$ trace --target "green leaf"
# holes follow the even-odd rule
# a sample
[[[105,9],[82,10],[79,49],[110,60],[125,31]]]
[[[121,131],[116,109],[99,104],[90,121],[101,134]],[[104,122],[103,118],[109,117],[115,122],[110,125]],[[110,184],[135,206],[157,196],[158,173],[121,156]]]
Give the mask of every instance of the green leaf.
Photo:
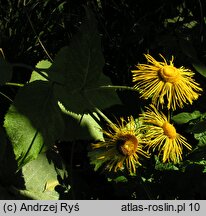
[[[200,60],[195,59],[192,64],[196,71],[200,73],[202,76],[206,77],[206,65],[199,61]]]
[[[12,143],[13,148],[15,156],[19,166],[23,165],[31,160],[35,159],[38,155],[42,148],[43,144],[43,137],[31,123],[29,119],[24,115],[23,115],[17,111],[17,109],[13,106],[11,106],[8,112],[5,117],[4,127],[5,127],[7,133],[11,143]]]
[[[181,169],[183,172],[187,169],[192,166],[198,168],[196,167],[201,167],[202,173],[206,173],[206,160],[202,159],[204,160],[200,160],[200,156],[198,159],[197,157],[197,160],[193,161],[192,160],[188,160],[182,163],[181,165]],[[201,155],[197,155],[199,156]]]
[[[201,133],[206,131],[206,120],[201,120],[203,121],[200,121],[194,125],[192,129],[190,129],[190,132],[195,133]]]
[[[204,147],[206,144],[206,131],[201,133],[196,133],[194,134],[194,138],[198,140],[199,141],[198,144],[199,147]]]
[[[79,139],[80,140],[103,140],[103,134],[98,123],[94,120],[94,118],[98,120],[96,121],[100,121],[98,117],[95,113],[93,113],[93,117],[89,114],[80,115],[80,114],[73,113],[69,111],[66,111],[64,107],[60,104],[60,108],[62,109],[63,113],[65,113],[64,117],[65,121],[65,132],[62,138],[60,139],[67,141],[71,141]]]
[[[175,123],[180,124],[184,124],[189,122],[190,121],[198,118],[201,117],[201,113],[199,111],[195,111],[191,113],[183,112],[178,114],[172,117],[172,119]]]
[[[114,89],[109,89],[105,87],[113,85],[112,84],[110,78],[106,77],[102,72],[99,77],[100,78],[96,78],[95,85],[94,87],[89,88],[85,89],[85,94],[88,101],[90,101],[90,103],[96,106],[101,109],[104,109],[109,107],[115,104],[121,104],[121,102]]]
[[[112,105],[121,103],[115,91],[102,88],[101,86],[106,86],[111,85],[111,83],[107,77],[102,74],[101,75],[101,76],[94,81],[96,86],[93,88],[89,88],[71,92],[67,89],[67,87],[59,85],[54,85],[54,91],[55,95],[58,99],[65,107],[68,110],[75,113],[81,114],[86,112],[89,110],[93,110],[96,105],[99,109],[104,109],[111,106]],[[100,83],[102,84],[100,87]]]
[[[194,162],[194,164],[197,164],[203,166],[203,168],[202,172],[205,173],[206,173],[206,160],[200,160],[202,161]]]
[[[55,96],[63,105],[67,110],[78,114],[82,114],[93,108],[82,93],[78,91],[71,92],[67,90],[66,86],[54,85],[54,92]]]
[[[48,76],[46,72],[45,71],[45,69],[48,69],[52,64],[50,61],[46,60],[42,60],[40,61],[36,64],[36,68],[43,69],[44,69],[44,71],[42,71],[43,74],[47,76]],[[35,71],[33,71],[31,75],[30,81],[28,82],[34,82],[32,81],[41,80],[46,81],[48,80]]]
[[[202,76],[206,77],[206,65],[199,60],[197,54],[197,53],[194,47],[190,41],[188,40],[183,39],[179,38],[181,39],[179,40],[181,48],[184,54],[189,57],[190,61],[191,61],[193,66],[197,72],[201,74]]]
[[[59,194],[54,190],[55,186],[59,185],[59,183],[57,179],[57,175],[53,162],[49,163],[46,154],[40,154],[37,158],[37,159],[32,161],[25,165],[22,169],[22,173],[24,178],[26,190],[20,192],[23,194],[33,199],[44,200],[56,200],[59,198]]]
[[[155,156],[156,164],[155,165],[155,169],[158,170],[162,171],[167,170],[179,170],[179,168],[172,163],[170,162],[166,163],[162,163],[157,156]]]
[[[87,19],[82,25],[78,34],[72,38],[71,42],[69,47],[65,47],[60,50],[56,57],[52,66],[49,71],[49,74],[52,78],[54,75],[54,80],[66,85],[69,90],[73,91],[80,89],[84,87],[88,84],[92,85],[95,84],[91,81],[95,81],[102,72],[102,68],[104,64],[104,60],[103,55],[101,50],[101,46],[100,37],[97,31],[96,25],[96,21],[92,12],[87,9]]]
[[[98,159],[103,155],[103,154],[105,150],[99,149],[95,149],[97,150],[93,150],[89,152],[88,151],[88,156],[90,159],[90,164],[94,166],[94,171],[97,171],[107,160],[106,156],[105,158]]]
[[[188,161],[190,163],[195,163],[205,159],[206,155],[206,146],[196,146],[193,151],[189,154],[188,160],[184,162],[188,163],[186,162]]]
[[[61,83],[61,85],[54,85],[54,91],[56,96],[60,102],[64,105],[66,109],[76,113],[83,113],[89,109],[93,109],[93,106],[97,106],[102,109],[121,102],[114,91],[114,90],[109,91],[102,88],[102,86],[111,85],[111,80],[102,73],[102,69],[104,65],[104,60],[102,52],[101,45],[100,37],[97,31],[96,25],[96,21],[93,14],[87,9],[87,19],[82,25],[78,34],[73,37],[70,43],[70,46],[62,48],[57,55],[51,67],[49,68],[48,73],[50,79],[56,81],[57,83]]]
[[[112,180],[116,182],[116,183],[123,182],[128,182],[128,179],[124,176],[119,176],[116,178]]]
[[[15,99],[14,103],[10,108],[8,112],[5,117],[4,127],[13,146],[14,152],[17,160],[20,167],[25,164],[31,160],[35,159],[41,151],[43,147],[47,147],[53,145],[55,141],[60,137],[64,129],[64,125],[60,109],[53,95],[52,85],[48,84],[48,82],[40,81],[36,81],[24,86],[18,93]]]
[[[6,82],[11,80],[12,74],[12,66],[6,61],[1,57],[0,58],[0,85],[2,85],[6,83]]]

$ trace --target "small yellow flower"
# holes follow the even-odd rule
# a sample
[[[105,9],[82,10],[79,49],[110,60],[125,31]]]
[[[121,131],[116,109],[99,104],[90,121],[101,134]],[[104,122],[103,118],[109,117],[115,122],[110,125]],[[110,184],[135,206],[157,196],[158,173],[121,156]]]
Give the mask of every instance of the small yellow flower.
[[[194,99],[195,100],[200,96],[199,92],[203,90],[199,86],[199,84],[194,81],[193,77],[194,73],[190,70],[183,67],[176,68],[173,63],[174,59],[172,55],[172,58],[168,65],[166,61],[162,55],[160,55],[165,62],[159,62],[154,59],[151,55],[147,54],[145,56],[150,64],[139,64],[136,66],[138,70],[132,70],[133,76],[133,82],[137,83],[133,87],[139,89],[141,95],[145,100],[152,96],[152,103],[158,107],[159,107],[159,104],[163,106],[165,103],[165,99],[167,100],[166,104],[168,109],[176,110],[176,106],[182,108],[184,103],[188,104],[188,101],[191,105]]]
[[[92,151],[88,153],[92,164],[100,164],[95,168],[97,169],[104,164],[106,170],[116,172],[125,168],[126,167],[131,174],[136,173],[136,166],[141,165],[139,159],[139,155],[146,156],[144,157],[149,157],[148,153],[143,150],[143,144],[141,139],[141,135],[134,120],[132,116],[128,118],[128,123],[122,118],[118,124],[113,124],[115,123],[110,124],[108,130],[103,132],[106,136],[105,141],[102,141],[96,144],[92,144]]]
[[[171,124],[169,120],[163,113],[158,111],[154,106],[155,105],[151,105],[151,108],[147,108],[147,110],[145,113],[141,114],[140,121],[142,122],[142,126],[141,127],[144,132],[145,130],[145,142],[147,142],[147,147],[148,145],[149,149],[157,150],[162,157],[162,161],[163,163],[172,161],[174,163],[179,163],[182,159],[183,147],[185,147],[190,150],[192,149],[191,145],[187,143],[186,138],[181,135],[177,133],[175,127]]]

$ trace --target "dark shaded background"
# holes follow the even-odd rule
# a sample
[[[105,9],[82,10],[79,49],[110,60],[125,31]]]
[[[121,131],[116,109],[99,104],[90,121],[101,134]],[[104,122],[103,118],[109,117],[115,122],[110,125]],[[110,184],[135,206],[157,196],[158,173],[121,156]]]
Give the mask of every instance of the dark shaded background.
[[[85,17],[84,5],[90,6],[96,16],[99,32],[102,38],[102,48],[105,59],[104,73],[111,78],[114,85],[123,85],[132,86],[131,69],[134,69],[136,64],[145,61],[143,54],[148,52],[157,59],[161,60],[157,54],[161,53],[169,61],[174,54],[176,67],[183,65],[191,69],[195,60],[206,62],[205,50],[206,44],[206,2],[202,0],[158,0],[154,1],[148,0],[73,0],[68,1],[59,0],[53,1],[49,0],[41,1],[15,1],[7,0],[1,1],[0,10],[0,45],[8,61],[12,63],[20,62],[34,66],[39,60],[48,59],[45,49],[53,59],[61,47],[69,44],[71,38],[78,30]],[[144,183],[140,176],[128,178],[128,182],[120,182],[108,181],[108,176],[99,172],[94,172],[87,156],[89,141],[78,141],[73,148],[71,143],[62,143],[58,147],[63,159],[69,164],[71,152],[74,160],[72,169],[72,180],[68,180],[72,185],[73,190],[67,194],[62,194],[62,198],[67,199],[173,199],[206,199],[206,178],[201,168],[191,167],[183,173],[172,171],[154,171],[154,165],[148,160],[146,172],[143,166],[138,172],[146,179]],[[137,116],[141,106],[148,103],[139,99],[137,92],[118,91],[123,106],[115,106],[105,111],[106,115],[125,116],[130,114]],[[25,83],[29,80],[31,71],[17,68],[12,77],[13,82]],[[193,106],[184,107],[186,111],[192,111],[197,107],[202,113],[206,111],[204,94]],[[6,99],[0,96],[0,119],[1,123],[10,104]],[[19,87],[0,87],[0,90],[13,99]],[[196,72],[195,78],[205,89],[205,79]]]

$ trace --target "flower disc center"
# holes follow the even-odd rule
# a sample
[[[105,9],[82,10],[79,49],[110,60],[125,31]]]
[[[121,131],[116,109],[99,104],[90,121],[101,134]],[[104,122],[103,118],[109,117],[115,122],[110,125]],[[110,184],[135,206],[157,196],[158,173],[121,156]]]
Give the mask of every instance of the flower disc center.
[[[164,131],[164,133],[167,137],[168,135],[168,138],[173,139],[175,139],[177,134],[176,131],[175,127],[171,124],[167,122],[165,122],[162,127]]]
[[[136,151],[138,145],[138,141],[136,137],[136,136],[129,134],[125,134],[118,138],[117,143],[117,148],[118,150],[122,155],[127,156],[133,155]]]
[[[179,77],[179,72],[177,68],[173,66],[168,65],[163,67],[162,67],[159,72],[160,77],[166,82],[168,82],[173,83],[177,81]]]

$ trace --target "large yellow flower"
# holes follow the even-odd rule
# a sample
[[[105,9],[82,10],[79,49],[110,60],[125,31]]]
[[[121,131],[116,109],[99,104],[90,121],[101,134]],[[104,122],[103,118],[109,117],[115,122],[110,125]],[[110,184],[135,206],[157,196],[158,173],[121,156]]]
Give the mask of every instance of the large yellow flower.
[[[141,135],[133,117],[128,117],[128,123],[122,118],[118,124],[113,124],[115,123],[110,124],[108,130],[104,130],[103,132],[106,136],[105,141],[102,141],[96,144],[92,144],[92,151],[88,153],[91,160],[91,163],[96,165],[96,170],[100,166],[104,164],[106,170],[115,172],[123,169],[126,167],[131,174],[136,173],[136,166],[141,165],[139,158],[140,155],[147,157],[150,156],[143,149],[143,144],[141,139]]]
[[[187,143],[186,138],[181,135],[177,133],[175,128],[170,122],[169,118],[166,117],[163,113],[158,111],[154,106],[155,105],[151,105],[151,107],[146,109],[148,110],[145,113],[141,114],[140,121],[142,122],[142,126],[141,127],[144,132],[145,130],[145,140],[149,149],[157,150],[162,157],[162,162],[164,163],[168,161],[168,162],[179,163],[182,159],[183,147],[185,147],[190,150],[192,149],[191,145]]]
[[[191,105],[194,99],[195,100],[200,96],[199,92],[203,90],[199,86],[199,84],[194,81],[193,77],[194,73],[190,70],[183,67],[177,68],[173,65],[173,56],[171,60],[168,65],[165,59],[162,55],[160,55],[165,62],[159,62],[154,59],[151,55],[147,54],[145,56],[150,64],[139,64],[136,66],[138,70],[132,70],[133,76],[133,82],[137,83],[133,87],[139,89],[141,96],[146,99],[152,96],[152,103],[157,106],[166,104],[168,109],[176,110],[176,106],[182,108],[184,103],[188,104],[188,101]],[[167,102],[164,102],[166,98]]]

